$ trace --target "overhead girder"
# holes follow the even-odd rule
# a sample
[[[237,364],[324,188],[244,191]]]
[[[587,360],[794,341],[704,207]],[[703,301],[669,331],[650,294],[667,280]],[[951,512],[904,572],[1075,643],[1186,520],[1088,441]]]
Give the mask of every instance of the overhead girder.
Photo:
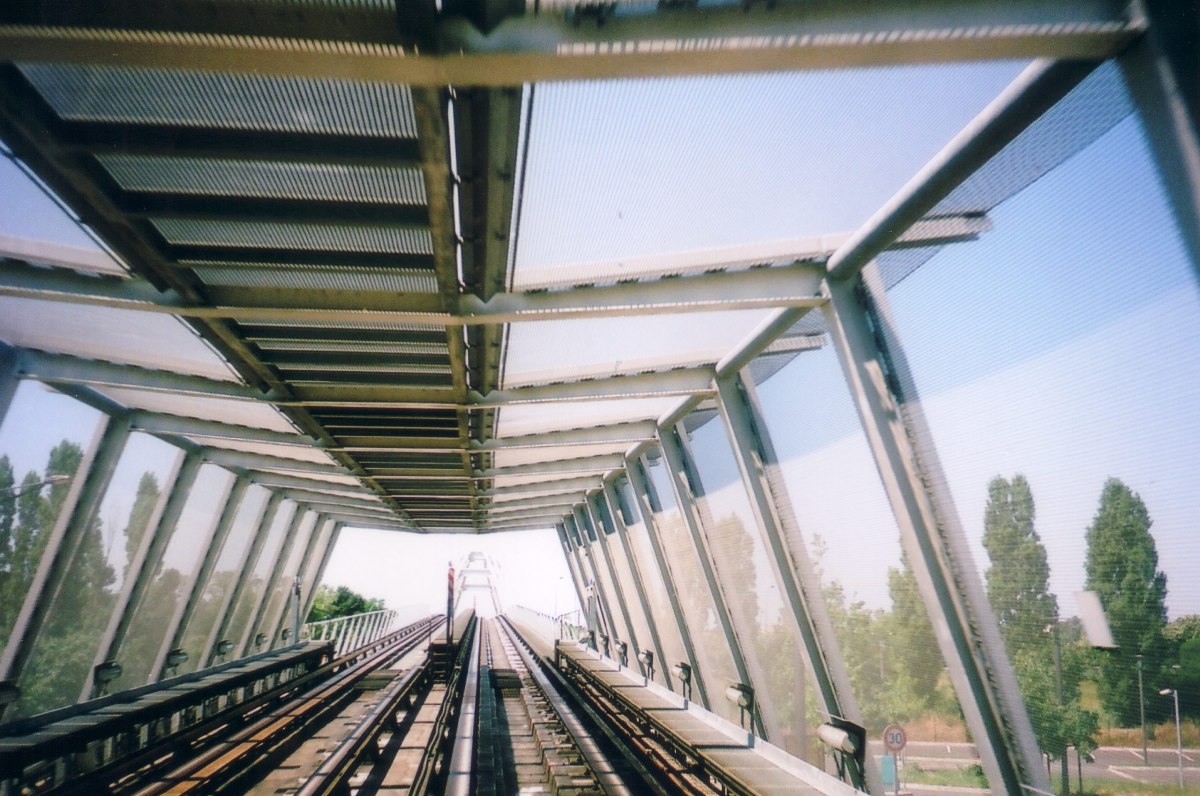
[[[417,86],[513,86],[546,81],[837,68],[935,62],[1033,58],[1098,59],[1114,55],[1141,30],[1140,20],[1130,20],[1125,3],[1096,1],[1065,4],[1042,0],[1024,0],[1000,4],[965,0],[907,7],[903,14],[880,15],[878,5],[862,0],[818,5],[785,1],[761,13],[747,13],[741,3],[653,12],[592,11],[599,24],[581,24],[587,11],[577,10],[493,20],[495,27],[485,34],[464,17],[428,15],[412,32],[412,41],[398,35],[397,19],[377,14],[346,14],[322,28],[315,8],[311,23],[285,14],[269,22],[259,16],[211,15],[191,3],[172,3],[189,23],[187,34],[163,29],[160,19],[59,11],[55,27],[41,26],[47,16],[6,14],[0,32],[0,57],[23,61],[80,62],[132,66],[169,66],[183,62],[193,69],[388,81]],[[121,31],[141,23],[154,36],[127,36]],[[338,47],[314,47],[308,39],[336,39]]]
[[[778,264],[726,263],[715,257],[701,272],[651,277],[618,283],[495,293],[487,300],[468,294],[448,298],[434,293],[383,293],[379,291],[207,287],[205,302],[189,301],[171,289],[163,291],[138,278],[100,277],[29,265],[16,260],[0,260],[0,294],[202,318],[216,318],[253,323],[289,321],[416,323],[450,327],[581,318],[616,317],[790,307],[816,307],[825,302],[821,285],[826,263],[849,235],[821,236],[822,248],[772,257]],[[905,245],[929,246],[972,239],[991,228],[986,216],[958,215],[911,223]]]

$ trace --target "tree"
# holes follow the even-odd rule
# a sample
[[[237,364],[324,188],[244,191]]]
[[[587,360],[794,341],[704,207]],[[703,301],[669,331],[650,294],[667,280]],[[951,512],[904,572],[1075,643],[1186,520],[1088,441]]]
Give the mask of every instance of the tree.
[[[381,599],[369,599],[345,586],[339,586],[335,589],[321,585],[315,593],[307,622],[315,622],[385,609],[385,602]]]
[[[135,498],[125,530],[126,567],[132,562],[148,528],[150,520],[159,501],[161,490],[157,478],[153,472],[147,471],[141,477],[135,494]]]
[[[1181,713],[1193,717],[1200,717],[1200,615],[1194,614],[1181,617],[1168,624],[1164,630],[1164,635],[1171,650],[1169,657],[1170,667],[1167,671],[1169,675],[1165,681],[1165,685],[1179,689]]]
[[[1094,747],[1099,718],[1079,704],[1080,667],[1077,643],[1064,649],[1056,596],[1049,590],[1049,569],[1047,553],[1035,528],[1035,508],[1031,488],[1023,475],[1017,474],[1009,481],[998,475],[989,482],[982,541],[991,561],[985,575],[988,597],[999,624],[1040,748],[1060,762],[1063,793],[1069,792],[1068,747],[1073,745],[1082,750]]]
[[[1057,599],[1049,590],[1049,569],[1046,551],[1034,527],[1035,511],[1031,490],[1024,476],[1017,473],[1010,482],[1000,476],[994,477],[988,485],[988,501],[985,508],[983,544],[992,562],[986,572],[987,593],[1010,655],[1026,650],[1045,647],[1048,628],[1058,621]]]
[[[106,624],[115,602],[113,587],[117,575],[105,556],[103,531],[99,518],[93,516],[82,531],[61,586],[55,595],[38,640],[21,676],[22,695],[9,717],[14,718],[54,709],[75,701],[92,665],[99,636]],[[53,484],[46,493],[37,484],[52,475],[76,473],[84,453],[78,444],[63,440],[51,451],[44,476],[31,471],[25,478],[18,498],[17,523],[13,531],[14,564],[25,589],[29,587],[52,528],[64,504],[68,487],[66,483]]]
[[[1119,479],[1109,478],[1102,491],[1099,507],[1087,534],[1086,588],[1097,592],[1104,607],[1117,649],[1102,658],[1100,665],[1099,693],[1107,711],[1123,726],[1133,726],[1139,723],[1137,656],[1141,656],[1145,679],[1151,684],[1161,681],[1160,672],[1166,660],[1167,646],[1163,633],[1166,623],[1166,576],[1159,569],[1155,543],[1150,532],[1152,521],[1141,498]],[[1146,699],[1147,719],[1156,719],[1165,716],[1164,700]]]

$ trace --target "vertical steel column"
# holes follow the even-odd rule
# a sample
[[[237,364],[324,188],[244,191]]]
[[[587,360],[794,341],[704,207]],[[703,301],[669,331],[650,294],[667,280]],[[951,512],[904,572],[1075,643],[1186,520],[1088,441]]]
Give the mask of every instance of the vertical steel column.
[[[119,596],[95,656],[92,670],[88,673],[78,701],[85,701],[93,695],[92,674],[96,666],[108,660],[116,659],[124,643],[129,626],[141,603],[146,588],[152,580],[201,465],[199,457],[193,453],[185,454],[181,451],[177,457],[172,470],[165,480],[162,491],[138,547],[129,563]]]
[[[322,555],[324,551],[317,552],[320,542],[325,530],[323,518],[310,508],[309,511],[314,514],[314,520],[305,549],[300,560],[292,583],[288,584],[288,595],[281,605],[277,617],[271,618],[267,631],[271,640],[269,648],[274,648],[281,639],[282,630],[287,625],[290,616],[295,615],[297,603],[295,579],[299,579],[302,593],[300,599],[304,599],[303,591],[306,587],[305,581],[309,569],[313,564],[316,557]],[[292,639],[293,643],[299,639]]]
[[[638,508],[645,526],[657,569],[664,585],[685,653],[692,671],[692,682],[699,694],[701,703],[706,709],[714,710],[714,705],[709,699],[704,674],[696,653],[690,630],[657,529],[655,515],[662,512],[662,506],[655,489],[648,476],[641,458],[627,461],[626,473],[639,504]]]
[[[17,682],[43,631],[48,614],[62,588],[71,563],[106,492],[130,432],[129,419],[105,416],[100,422],[88,450],[82,458],[43,551],[36,573],[11,631],[8,643],[0,656],[0,680]]]
[[[896,519],[905,550],[966,719],[993,791],[1022,794],[1029,787],[1048,793],[1049,781],[1010,663],[952,502],[939,485],[944,483],[939,462],[914,389],[900,386],[913,384],[898,344],[887,346],[885,329],[892,321],[877,308],[885,299],[881,286],[876,292],[877,272],[872,264],[864,277],[829,281],[830,300],[823,310],[842,369]]]
[[[585,499],[583,510],[589,521],[596,530],[602,557],[609,573],[613,591],[628,635],[626,641],[631,642],[634,649],[634,660],[641,648],[640,648],[622,585],[608,547],[607,537],[612,527],[612,520],[604,516],[603,512],[597,504],[596,499],[602,492],[597,493]]]
[[[561,521],[556,526],[564,554],[564,559],[567,565],[570,576],[577,595],[578,604],[582,607],[585,606],[584,592],[581,586],[579,576],[576,572],[571,553],[571,543],[564,525]],[[555,617],[556,621],[559,617]]]
[[[762,687],[766,680],[765,673],[752,649],[748,652],[742,645],[720,581],[716,573],[716,563],[708,543],[707,530],[711,526],[712,518],[705,518],[700,502],[704,495],[702,482],[695,469],[693,456],[681,423],[676,423],[671,428],[659,430],[659,443],[681,513],[694,545],[739,677],[759,694],[766,693]],[[765,700],[756,700],[754,714],[758,722],[760,733],[769,740],[776,735],[781,726],[774,716],[774,706]]]
[[[264,620],[262,613],[266,609],[273,587],[282,575],[282,570],[286,563],[307,510],[301,505],[297,504],[274,563],[255,605],[252,609],[249,621],[236,648],[240,650],[241,657],[247,655],[260,625]]]
[[[779,468],[779,460],[770,437],[748,370],[744,369],[735,376],[717,379],[718,406],[771,566],[777,587],[786,600],[797,629],[803,655],[826,717],[846,718],[861,725],[863,721],[828,613],[821,586],[802,543],[793,548],[788,538],[800,539],[800,530],[795,524],[788,495],[781,477],[772,480],[770,468]],[[796,684],[800,698],[797,711],[800,732],[805,733],[803,700],[804,682]],[[875,789],[881,791],[883,786],[874,769],[873,760],[868,760],[868,771]]]
[[[590,518],[582,506],[576,506],[572,512],[573,520],[585,545],[582,549],[587,562],[592,581],[594,582],[596,595],[603,610],[603,617],[606,633],[612,642],[617,641],[616,614],[613,609],[615,602],[611,598],[601,577],[594,548],[598,543],[590,538],[588,531],[598,535],[598,529],[593,528],[590,524]]]
[[[583,602],[581,606],[585,619],[583,623],[590,629],[590,607],[588,597],[595,601],[595,610],[599,622],[605,622],[606,618],[599,615],[605,610],[604,602],[600,599],[600,587],[596,580],[594,571],[590,570],[585,562],[587,558],[586,553],[588,542],[587,532],[582,529],[575,520],[575,514],[573,510],[563,517],[563,525],[571,538],[575,540],[575,564],[580,572],[580,578],[583,582]]]
[[[269,535],[274,518],[283,499],[282,492],[272,491],[255,524],[254,536],[251,543],[242,557],[237,570],[237,578],[233,589],[224,596],[221,606],[217,615],[221,618],[215,624],[206,643],[199,668],[212,665],[216,646],[224,639],[230,624],[264,545]],[[236,647],[230,652],[237,653]]]
[[[325,549],[322,554],[320,563],[311,580],[308,587],[308,595],[304,598],[305,602],[302,617],[307,617],[311,610],[311,605],[318,587],[321,582],[324,572],[335,549],[337,542],[344,527],[344,523],[338,521],[334,526]]]
[[[208,536],[209,543],[202,562],[186,587],[188,595],[187,599],[177,606],[159,651],[152,671],[151,680],[161,679],[165,672],[167,653],[181,645],[214,568],[226,541],[249,483],[247,479],[239,476],[233,482],[226,496],[223,508]],[[201,662],[197,661],[198,669]]]
[[[1135,11],[1149,24],[1147,33],[1117,59],[1126,83],[1144,126],[1148,140],[1194,270],[1200,276],[1200,117],[1200,11],[1194,1],[1164,0],[1144,0],[1134,3]]]
[[[2,424],[21,380],[17,374],[17,350],[0,342],[0,424]]]
[[[596,501],[606,510],[614,529],[614,533],[623,549],[631,577],[644,617],[646,626],[658,665],[656,670],[661,671],[666,688],[673,688],[671,676],[672,662],[667,659],[659,634],[656,622],[644,586],[641,570],[628,539],[628,530],[619,508],[619,499],[615,492],[616,487],[613,481],[607,480],[602,483],[602,490]]]
[[[577,535],[578,531],[570,514],[563,517],[562,524],[568,540],[568,548],[570,555],[568,562],[573,574],[577,577],[577,591],[579,595],[580,610],[586,615],[588,608],[588,596],[590,589],[587,572],[583,565],[580,549],[583,544],[582,539]]]

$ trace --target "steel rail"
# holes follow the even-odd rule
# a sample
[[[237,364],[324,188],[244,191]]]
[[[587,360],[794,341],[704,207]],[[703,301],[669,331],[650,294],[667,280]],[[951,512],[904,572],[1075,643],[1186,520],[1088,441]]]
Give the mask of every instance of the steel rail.
[[[164,756],[161,747],[151,748],[124,769],[126,778],[109,786],[110,792],[134,792],[148,796],[159,793],[215,792],[242,783],[307,728],[337,708],[351,692],[355,683],[371,671],[408,652],[423,640],[431,628],[440,624],[441,617],[434,616],[421,620],[338,658],[287,684],[286,689],[270,691],[244,703],[235,715],[224,713],[193,728],[186,739],[172,738],[172,752]],[[195,751],[200,743],[204,750],[165,774],[155,774],[189,751]],[[83,794],[95,792],[96,779],[91,778],[67,792]],[[221,738],[221,731],[244,721],[250,722],[229,737]],[[156,781],[146,784],[150,776],[158,777]]]

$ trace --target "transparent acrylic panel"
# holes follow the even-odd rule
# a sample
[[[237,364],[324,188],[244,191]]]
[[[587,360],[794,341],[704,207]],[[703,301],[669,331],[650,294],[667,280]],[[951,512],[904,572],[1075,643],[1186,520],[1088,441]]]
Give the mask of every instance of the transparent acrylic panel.
[[[641,517],[636,499],[628,482],[622,482],[620,488],[631,511],[633,522],[626,526],[626,539],[630,551],[629,562],[635,570],[633,576],[642,583],[649,604],[645,608],[648,615],[653,619],[666,660],[656,662],[656,670],[662,671],[680,663],[688,663],[688,659],[669,599],[665,583],[661,575],[644,522]],[[649,635],[643,644],[650,645]]]
[[[145,589],[142,600],[132,618],[118,656],[123,671],[111,690],[134,688],[156,679],[153,664],[163,641],[162,634],[169,630],[171,620],[182,601],[187,599],[187,589],[200,565],[233,480],[231,472],[210,464],[201,466],[179,519],[170,535],[161,559]]]
[[[688,626],[713,712],[735,723],[740,721],[739,708],[723,697],[727,687],[740,681],[698,555],[675,498],[666,467],[661,460],[647,460],[647,470],[651,484],[657,494],[662,510],[654,515],[654,522]]]
[[[678,397],[653,397],[649,398],[627,398],[608,400],[565,402],[554,404],[523,404],[504,406],[498,410],[499,419],[497,425],[499,436],[505,437],[559,430],[566,428],[579,428],[635,420],[656,419],[678,403]]]
[[[146,434],[136,433],[129,436],[95,516],[91,517],[67,566],[62,586],[52,599],[42,632],[20,677],[21,697],[13,707],[15,715],[37,714],[76,702],[90,672],[100,642],[118,598],[129,563],[149,526],[149,522],[162,495],[163,485],[180,450]]]
[[[731,616],[753,677],[762,672],[754,685],[770,741],[794,753],[803,753],[805,668],[795,618],[780,591],[721,417],[714,417],[689,433],[694,461],[703,488],[700,509],[719,582],[727,596]]]
[[[0,205],[0,255],[42,264],[67,266],[82,271],[123,274],[125,269],[101,247],[82,224],[70,215],[59,198],[43,183],[27,171],[25,166],[15,159],[4,157],[0,162],[0,185],[4,185],[6,201]]]
[[[526,173],[520,212],[521,243],[513,268],[513,285],[574,284],[671,269],[652,255],[850,231],[859,227],[1022,70],[1020,62],[904,66],[737,75],[566,82],[537,85],[532,107]]]
[[[527,384],[601,377],[684,366],[716,363],[755,328],[768,313],[761,310],[732,311],[547,321],[513,324],[509,327],[504,374],[504,386],[509,388]]]
[[[615,642],[619,640],[628,641],[630,636],[612,576],[598,539],[589,542],[585,550],[585,558],[593,575],[598,581],[599,595],[603,600],[606,615],[604,625],[608,628],[611,641],[610,654],[615,656]]]
[[[180,373],[198,375],[231,382],[237,378],[227,364],[202,340],[180,320],[170,315],[115,308],[0,296],[0,338],[11,345]]]
[[[307,603],[318,584],[317,580],[320,574],[320,565],[331,542],[335,523],[330,520],[324,520],[319,523],[318,539],[312,555],[305,564],[302,579],[302,591],[301,600]],[[282,623],[284,628],[291,627],[292,622],[290,612],[294,610],[294,605],[288,604],[289,617]],[[288,640],[294,643],[294,637]]]
[[[768,471],[771,482],[785,486],[793,516],[784,521],[789,548],[807,553],[820,580],[827,611],[870,737],[878,738],[887,723],[903,724],[911,741],[969,741],[926,611],[901,552],[899,531],[832,346],[803,352],[757,388],[767,428],[780,461]],[[809,727],[823,719],[813,702],[807,710]]]
[[[199,595],[191,620],[184,632],[181,647],[190,657],[176,670],[180,674],[188,673],[207,664],[201,660],[210,635],[215,631],[215,626],[221,619],[220,613],[228,596],[236,584],[242,562],[260,522],[269,494],[268,489],[252,484],[244,493],[223,546],[208,579]]]
[[[889,292],[891,348],[903,352],[919,392],[905,383],[906,414],[927,423],[945,476],[937,484],[958,514],[1014,667],[1039,743],[1045,752],[1061,760],[1064,744],[1087,746],[1097,740],[1096,728],[1127,728],[1123,743],[1139,748],[1142,701],[1151,738],[1174,744],[1172,698],[1159,690],[1185,685],[1186,675],[1172,666],[1189,662],[1190,625],[1200,611],[1200,535],[1195,532],[1200,511],[1200,416],[1200,301],[1195,272],[1161,186],[1139,118],[1132,115],[990,213],[996,228],[976,242],[947,248]],[[1084,649],[1076,592],[1097,590],[1118,648],[1099,658]],[[1137,693],[1140,664],[1145,698]]]
[[[15,622],[31,586],[49,534],[54,526],[85,452],[95,436],[100,413],[35,381],[23,380],[18,385],[6,414],[0,423],[0,647],[6,645]]]
[[[296,503],[285,499],[278,506],[269,528],[259,532],[268,534],[255,560],[249,563],[251,569],[237,604],[234,608],[225,637],[234,642],[236,651],[249,624],[254,621],[254,616],[274,568],[296,509]]]
[[[315,511],[307,510],[298,527],[279,578],[271,586],[258,627],[254,631],[255,635],[262,633],[268,636],[267,649],[272,645],[273,641],[270,637],[274,633],[286,604],[292,592],[295,579],[299,573],[301,562],[316,523],[317,515]]]
[[[629,629],[632,635],[629,641],[629,653],[631,666],[635,664],[635,652],[654,649],[645,616],[645,606],[641,605],[620,534],[615,532],[602,534],[602,542],[606,547],[611,563],[616,586],[620,588],[629,614]],[[597,510],[603,514],[609,528],[613,527],[613,518],[608,515],[607,503],[601,500]],[[656,661],[656,670],[661,669],[661,663]]]

